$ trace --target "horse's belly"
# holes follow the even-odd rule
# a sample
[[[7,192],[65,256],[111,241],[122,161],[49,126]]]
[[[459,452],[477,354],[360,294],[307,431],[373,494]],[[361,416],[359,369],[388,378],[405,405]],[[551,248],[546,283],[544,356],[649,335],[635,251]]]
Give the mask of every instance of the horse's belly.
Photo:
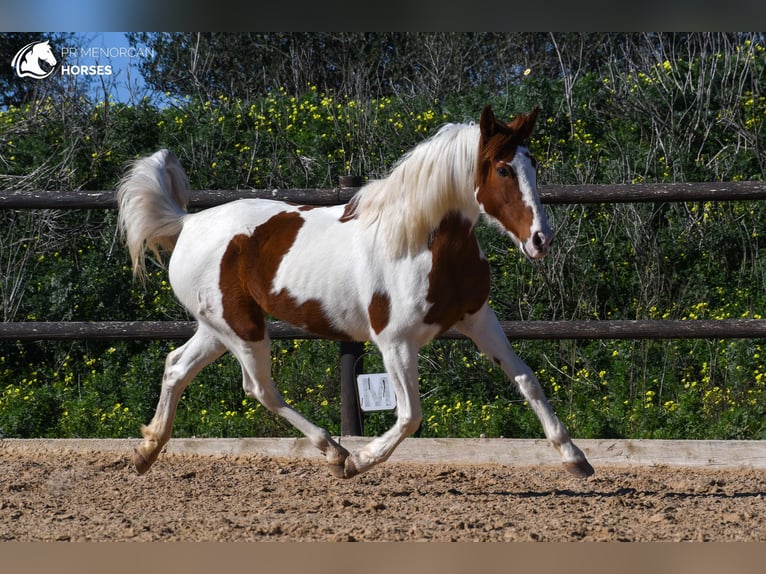
[[[328,232],[314,235],[310,233],[300,235],[290,250],[285,254],[273,279],[266,303],[268,312],[274,316],[324,337],[344,340],[364,340],[369,338],[370,326],[366,303],[362,300],[365,286],[359,284],[360,266],[364,264],[351,237],[346,234]]]

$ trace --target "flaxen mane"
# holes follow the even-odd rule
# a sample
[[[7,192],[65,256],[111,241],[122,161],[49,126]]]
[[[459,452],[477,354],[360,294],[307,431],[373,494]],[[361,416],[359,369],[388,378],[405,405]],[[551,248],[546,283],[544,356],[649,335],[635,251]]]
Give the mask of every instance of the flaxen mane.
[[[472,124],[446,124],[434,135],[414,148],[399,161],[386,178],[367,183],[352,200],[354,212],[362,223],[377,226],[377,233],[383,235],[381,243],[390,247],[390,255],[398,256],[417,252],[427,240],[429,234],[450,210],[462,212],[475,221],[479,215],[479,209],[474,198],[475,175],[479,140],[479,126]]]

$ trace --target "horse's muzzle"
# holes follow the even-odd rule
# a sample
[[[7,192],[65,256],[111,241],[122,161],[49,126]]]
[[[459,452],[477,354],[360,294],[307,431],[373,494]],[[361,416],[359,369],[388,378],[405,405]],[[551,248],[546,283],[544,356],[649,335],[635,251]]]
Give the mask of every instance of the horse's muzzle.
[[[551,230],[546,231],[534,231],[523,247],[523,252],[531,259],[541,259],[549,253],[555,234]]]

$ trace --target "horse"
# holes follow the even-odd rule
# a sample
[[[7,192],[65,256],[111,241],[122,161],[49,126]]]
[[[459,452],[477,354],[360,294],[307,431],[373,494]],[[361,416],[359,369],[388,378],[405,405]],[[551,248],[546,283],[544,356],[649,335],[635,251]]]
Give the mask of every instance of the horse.
[[[52,51],[49,41],[44,41],[40,42],[33,42],[26,45],[14,56],[11,65],[15,68],[16,72],[19,77],[30,77],[36,79],[43,79],[51,75],[57,63],[57,61]],[[45,62],[51,67],[47,72],[41,67],[40,62]]]
[[[166,357],[159,401],[150,424],[142,426],[143,441],[134,449],[132,463],[141,475],[151,467],[170,438],[178,401],[186,386],[201,369],[229,350],[241,364],[243,391],[297,428],[324,456],[332,476],[351,478],[387,460],[402,440],[416,431],[422,419],[418,382],[417,351],[452,326],[467,337],[514,382],[540,421],[547,439],[558,449],[564,467],[577,477],[588,477],[595,471],[554,412],[532,370],[517,356],[488,302],[491,271],[474,232],[482,214],[505,232],[529,260],[541,259],[549,252],[554,234],[541,205],[536,184],[536,164],[526,144],[535,126],[538,108],[505,124],[486,106],[477,123],[446,124],[399,159],[385,178],[366,182],[345,205],[316,207],[265,199],[242,199],[193,213],[185,210],[191,193],[188,179],[177,157],[166,148],[134,161],[117,186],[118,224],[130,254],[135,275],[144,278],[146,252],[172,251],[167,270],[175,296],[198,321],[194,336]],[[272,379],[267,316],[273,316],[325,338],[373,342],[379,349],[396,398],[396,418],[393,426],[353,453],[285,402]]]

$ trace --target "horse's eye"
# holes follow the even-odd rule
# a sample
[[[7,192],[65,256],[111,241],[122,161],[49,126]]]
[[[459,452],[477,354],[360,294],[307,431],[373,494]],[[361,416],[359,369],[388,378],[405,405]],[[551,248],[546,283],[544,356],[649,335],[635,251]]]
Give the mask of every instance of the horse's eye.
[[[512,176],[515,177],[515,174],[511,168],[504,166],[502,166],[497,168],[497,172],[499,176],[504,177]]]

